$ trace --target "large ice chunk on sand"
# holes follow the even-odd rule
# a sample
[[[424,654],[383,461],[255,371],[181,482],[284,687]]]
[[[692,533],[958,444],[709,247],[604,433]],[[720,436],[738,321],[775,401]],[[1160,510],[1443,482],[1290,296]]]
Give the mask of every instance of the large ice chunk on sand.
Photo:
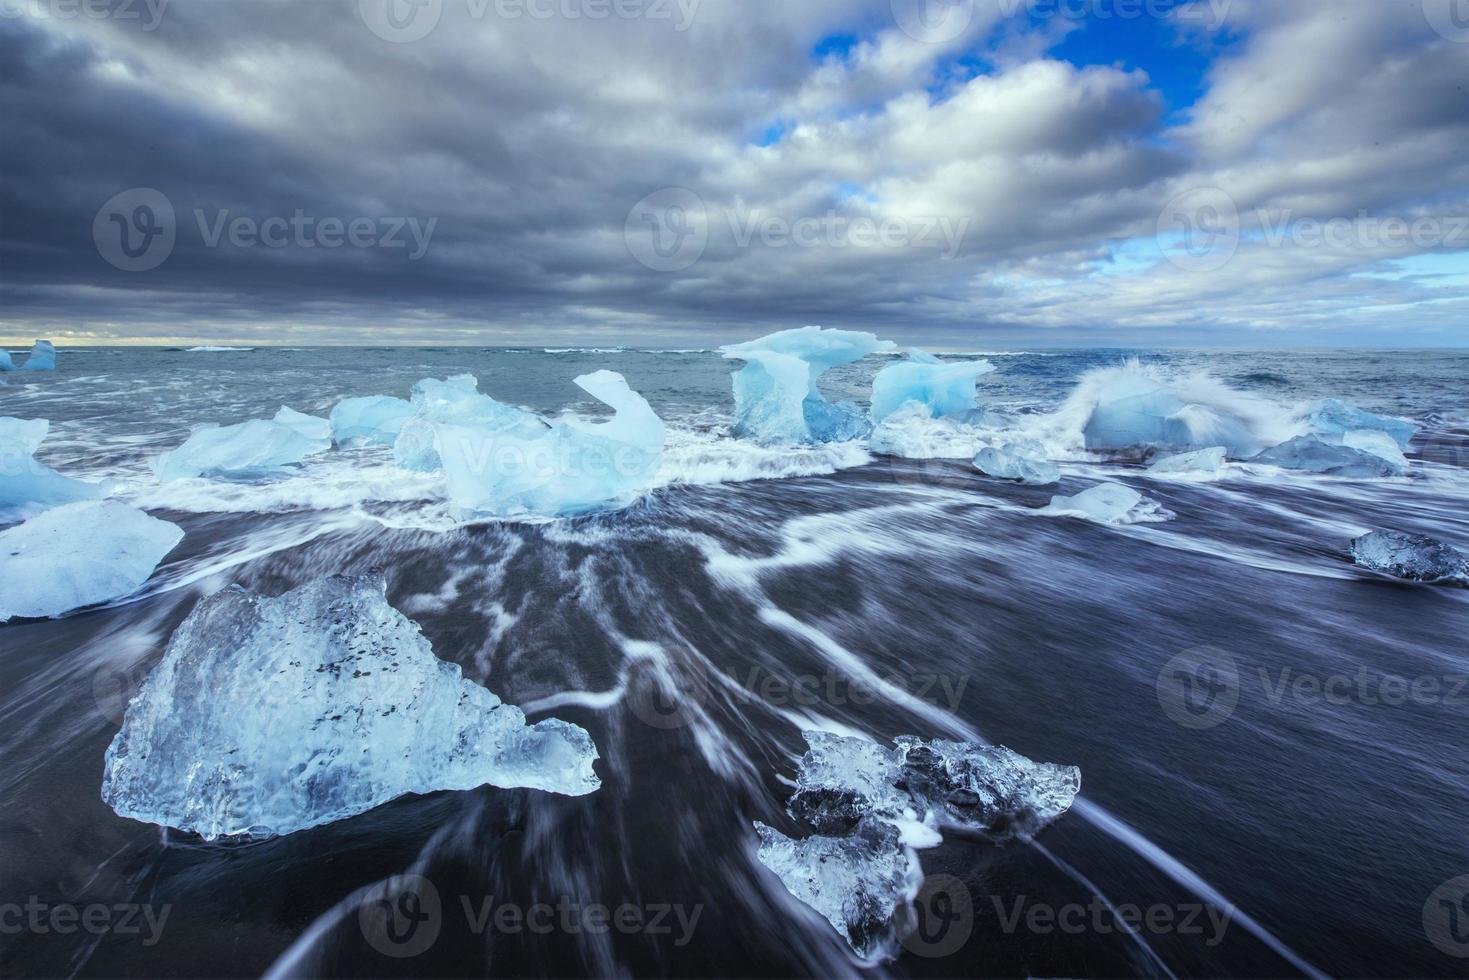
[[[1402,419],[1376,415],[1339,399],[1327,399],[1310,404],[1301,414],[1301,418],[1309,426],[1311,433],[1324,437],[1341,436],[1354,430],[1374,430],[1387,434],[1396,442],[1400,450],[1406,450],[1419,429],[1416,424]],[[1339,439],[1323,438],[1328,442],[1339,442]]]
[[[49,432],[49,420],[26,420],[0,416],[0,519],[75,501],[101,498],[108,493],[108,486],[70,479],[38,462],[32,457]]]
[[[985,447],[974,457],[973,464],[979,471],[994,478],[1016,480],[1028,485],[1047,485],[1057,483],[1061,475],[1058,467],[1047,459],[1042,445],[1032,440],[1025,440],[1020,442],[1008,442],[998,446]]]
[[[568,516],[627,501],[649,488],[658,472],[665,441],[665,425],[642,396],[632,390],[620,374],[604,370],[573,379],[578,386],[614,410],[612,419],[598,424],[567,416],[549,425],[533,417],[489,424],[435,423],[435,448],[442,461],[449,496],[456,515],[462,519],[477,516]]]
[[[573,796],[592,792],[601,784],[592,767],[598,754],[588,734],[578,726],[552,718],[528,727],[522,712],[461,675],[460,667],[438,659],[418,627],[387,603],[380,576],[326,577],[271,599],[232,586],[202,601],[172,636],[162,660],[143,683],[107,753],[101,797],[122,816],[201,834],[204,838],[281,835],[350,817],[402,795],[491,785],[532,788]]]
[[[1147,522],[1161,522],[1171,519],[1174,515],[1160,506],[1157,502],[1145,497],[1134,489],[1116,483],[1102,483],[1071,497],[1055,496],[1047,507],[1040,509],[1038,513],[1054,516],[1078,517],[1098,523],[1119,525]]]
[[[157,566],[183,537],[183,531],[175,525],[152,517],[141,511],[114,501],[85,501],[58,506],[0,533],[0,622],[15,617],[50,617],[131,594],[150,577]]]
[[[906,361],[884,367],[874,378],[872,394],[871,415],[874,422],[880,422],[910,401],[925,405],[931,417],[940,417],[962,413],[975,409],[975,383],[979,377],[996,369],[988,360],[945,362],[919,349],[912,349]]]
[[[1351,558],[1359,565],[1414,581],[1436,582],[1441,581],[1469,583],[1469,557],[1446,543],[1421,535],[1379,530],[1355,539],[1350,546]]]
[[[780,879],[788,893],[824,917],[861,957],[874,959],[890,952],[896,939],[893,920],[899,906],[911,901],[923,879],[915,851],[901,845],[898,831],[888,823],[866,822],[852,834],[840,837],[813,836],[797,841],[758,821],[754,823],[759,839],[757,859]]]
[[[809,747],[798,767],[796,791],[787,805],[788,813],[813,827],[818,834],[796,841],[757,821],[758,860],[777,875],[789,892],[824,916],[861,956],[873,958],[891,952],[894,913],[916,893],[921,871],[914,848],[940,844],[939,828],[964,828],[999,842],[1034,835],[1069,809],[1080,789],[1080,771],[1074,767],[1035,763],[1006,748],[901,735],[892,746],[826,732],[804,732]]]
[[[1308,435],[1297,437],[1263,452],[1253,458],[1251,462],[1273,465],[1280,468],[1348,478],[1371,478],[1403,475],[1406,470],[1406,460],[1388,459],[1375,453],[1344,444],[1330,444],[1315,436]]]
[[[415,385],[411,398],[415,411],[403,426],[394,444],[395,461],[400,468],[430,473],[442,468],[442,461],[436,447],[437,425],[452,425],[502,433],[512,433],[524,439],[535,439],[548,433],[550,426],[534,414],[499,402],[477,390],[478,382],[474,376],[466,374],[452,377],[446,380],[424,379]]]
[[[872,430],[867,415],[850,402],[828,403],[817,388],[817,379],[831,368],[858,360],[872,353],[894,349],[894,345],[869,333],[809,327],[778,332],[752,341],[720,348],[723,357],[746,361],[745,366],[733,375],[737,435],[765,442],[811,443],[845,441],[864,437]]]
[[[414,412],[412,404],[405,400],[387,396],[368,396],[344,399],[331,410],[330,417],[333,438],[338,446],[390,446],[394,444],[401,429]]]
[[[57,353],[53,344],[46,340],[37,340],[27,359],[19,368],[23,371],[54,371],[57,366]]]
[[[320,421],[283,408],[274,421],[255,420],[223,427],[211,425],[198,427],[180,447],[154,457],[149,463],[160,482],[201,476],[240,479],[269,474],[331,448],[330,438],[321,437]]]

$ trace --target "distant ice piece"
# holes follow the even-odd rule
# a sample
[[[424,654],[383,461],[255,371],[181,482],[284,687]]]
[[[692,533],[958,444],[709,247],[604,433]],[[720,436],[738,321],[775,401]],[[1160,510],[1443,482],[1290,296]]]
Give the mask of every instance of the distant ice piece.
[[[1406,460],[1402,463],[1345,444],[1337,445],[1330,444],[1315,436],[1306,435],[1297,437],[1263,452],[1253,458],[1251,462],[1271,465],[1286,469],[1350,478],[1371,478],[1401,476],[1406,472]]]
[[[1301,416],[1310,428],[1311,433],[1322,437],[1325,442],[1338,442],[1342,440],[1325,437],[1343,435],[1354,430],[1375,430],[1387,434],[1396,442],[1400,450],[1406,450],[1419,429],[1414,423],[1401,419],[1375,415],[1339,399],[1328,399],[1313,403],[1305,409]]]
[[[523,713],[462,676],[459,666],[439,660],[417,626],[387,603],[380,576],[326,577],[271,599],[232,586],[201,601],[172,637],[162,660],[142,685],[106,755],[101,798],[122,816],[215,838],[287,834],[359,814],[404,794],[469,789],[480,786],[527,787],[572,796],[593,792],[601,784],[592,767],[598,753],[586,731],[556,718],[527,727]]]
[[[432,472],[442,468],[442,460],[436,447],[437,427],[443,425],[467,427],[486,432],[513,434],[524,439],[535,439],[546,434],[551,427],[536,415],[499,402],[477,391],[477,378],[465,373],[445,380],[424,379],[414,387],[411,399],[414,415],[405,422],[394,444],[395,461],[399,467],[413,471]]]
[[[643,397],[632,390],[620,374],[604,370],[573,379],[578,386],[615,410],[612,419],[597,424],[566,416],[551,425],[517,410],[490,423],[434,423],[435,447],[444,468],[449,497],[456,515],[462,519],[478,516],[569,516],[629,500],[652,486],[661,462],[666,436],[664,424]]]
[[[1082,518],[1098,523],[1119,525],[1147,522],[1159,522],[1171,519],[1173,515],[1161,507],[1157,502],[1145,497],[1134,489],[1116,483],[1102,483],[1071,497],[1055,496],[1047,507],[1040,509],[1038,513],[1054,516],[1069,516]]]
[[[390,446],[394,444],[401,430],[414,411],[413,405],[402,399],[385,396],[367,396],[341,400],[331,411],[330,418],[333,438],[337,445],[345,447]]]
[[[892,342],[882,341],[869,333],[809,327],[778,332],[752,341],[719,348],[724,357],[747,362],[733,377],[736,414],[736,435],[764,442],[809,443],[845,441],[866,437],[872,429],[866,414],[849,401],[830,405],[817,388],[817,378],[831,368],[858,360],[872,353],[894,349]]]
[[[879,371],[873,382],[871,415],[874,422],[880,422],[908,403],[915,402],[926,406],[930,416],[935,418],[962,413],[975,409],[975,384],[978,377],[996,370],[991,362],[984,360],[946,363],[920,349],[912,349],[906,361],[890,365]]]
[[[1227,451],[1224,447],[1214,447],[1175,455],[1161,457],[1153,461],[1148,468],[1149,475],[1202,479],[1218,476],[1222,471],[1226,463]]]
[[[1180,450],[1224,446],[1232,457],[1242,458],[1256,454],[1264,445],[1246,420],[1235,415],[1217,398],[1213,404],[1186,401],[1182,393],[1136,364],[1095,373],[1086,384],[1089,395],[1096,400],[1082,430],[1085,447],[1092,450],[1124,450],[1143,446]]]
[[[150,461],[150,466],[158,479],[164,482],[201,476],[240,479],[269,474],[331,448],[330,438],[321,435],[321,421],[284,407],[272,421],[255,420],[224,427],[210,425],[198,427],[179,448],[158,455]]]
[[[85,501],[58,506],[0,533],[0,623],[15,617],[44,618],[131,594],[150,577],[157,566],[185,535],[181,528],[114,501]]]
[[[74,501],[98,499],[107,495],[109,488],[106,484],[94,484],[68,478],[36,461],[33,456],[48,434],[50,422],[42,419],[26,420],[0,416],[0,519],[11,517]]]
[[[869,440],[869,449],[877,454],[915,459],[970,459],[984,440],[980,430],[961,421],[959,416],[934,418],[929,407],[921,402],[908,402],[887,416],[873,428]]]
[[[899,906],[908,903],[917,894],[923,875],[914,850],[901,845],[899,832],[889,824],[867,821],[851,835],[839,837],[816,836],[795,840],[758,821],[754,825],[759,838],[758,861],[777,876],[791,895],[823,916],[863,959],[877,959],[891,953],[896,938],[893,920]]]
[[[1414,581],[1469,583],[1469,558],[1448,544],[1423,535],[1378,530],[1356,539],[1350,545],[1351,558],[1359,565]]]
[[[15,366],[8,350],[0,347],[0,372],[15,371]]]
[[[974,457],[973,464],[980,472],[998,479],[1016,480],[1029,485],[1047,485],[1057,483],[1061,475],[1058,467],[1046,458],[1044,447],[1033,440],[1018,442],[1007,442],[997,447],[985,447]]]
[[[799,764],[795,791],[786,810],[818,833],[797,841],[757,822],[759,861],[778,875],[791,894],[823,915],[864,959],[891,953],[894,912],[916,894],[921,872],[914,848],[937,846],[942,828],[963,828],[999,842],[1032,836],[1069,809],[1080,789],[1080,771],[1074,767],[1035,763],[1006,748],[902,736],[892,746],[820,731],[803,732],[809,748]]]
[[[23,371],[55,371],[57,366],[57,353],[53,344],[46,340],[37,340],[27,359],[19,369]]]

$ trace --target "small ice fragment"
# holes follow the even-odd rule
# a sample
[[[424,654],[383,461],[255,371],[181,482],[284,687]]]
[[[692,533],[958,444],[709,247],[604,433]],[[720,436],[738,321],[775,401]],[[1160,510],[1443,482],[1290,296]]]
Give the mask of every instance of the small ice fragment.
[[[1263,452],[1253,458],[1250,462],[1272,465],[1282,468],[1349,478],[1368,478],[1398,476],[1404,475],[1405,467],[1378,455],[1345,445],[1332,445],[1312,435],[1297,437]]]
[[[869,449],[875,453],[912,459],[968,459],[973,457],[983,438],[978,430],[961,422],[958,417],[934,418],[928,406],[918,402],[909,402],[887,416],[873,428],[869,441]]]
[[[994,478],[1016,480],[1029,485],[1047,485],[1057,483],[1061,475],[1058,467],[1045,458],[1045,448],[1033,441],[1007,442],[1000,446],[981,449],[974,459],[973,464],[979,471]]]
[[[1352,430],[1369,429],[1380,431],[1392,438],[1401,450],[1406,450],[1419,429],[1414,423],[1401,419],[1373,414],[1339,399],[1327,399],[1310,404],[1300,416],[1309,425],[1311,433],[1323,436],[1342,435]]]
[[[15,371],[15,366],[8,350],[0,347],[0,372]]]
[[[46,340],[37,340],[27,360],[20,366],[19,370],[26,371],[55,371],[57,366],[57,353],[53,344]]]
[[[1148,467],[1149,475],[1178,476],[1201,478],[1218,476],[1225,465],[1228,450],[1222,447],[1215,447],[1180,454],[1162,457],[1155,460]]]
[[[986,360],[945,363],[921,350],[913,349],[906,361],[890,365],[879,371],[873,381],[871,416],[878,423],[912,401],[926,406],[929,416],[936,418],[975,410],[975,383],[979,377],[995,370],[994,364]]]
[[[1453,581],[1469,583],[1469,558],[1448,544],[1423,535],[1378,530],[1356,539],[1350,545],[1351,558],[1359,565],[1409,580],[1428,582]]]
[[[338,446],[392,446],[404,424],[413,413],[413,405],[402,399],[385,396],[368,396],[344,399],[333,408],[330,415],[333,439]]]
[[[273,418],[272,422],[289,427],[305,438],[314,441],[324,441],[329,444],[331,440],[331,424],[329,420],[299,412],[287,406],[282,406]]]
[[[807,327],[779,332],[748,342],[719,348],[724,357],[747,362],[733,377],[736,414],[735,434],[765,442],[812,443],[842,441],[865,437],[872,429],[866,414],[849,402],[828,404],[815,383],[821,374],[834,367],[859,360],[871,353],[893,349],[893,344],[862,332]]]
[[[791,839],[759,821],[753,823],[759,837],[758,861],[777,876],[791,895],[823,916],[862,958],[874,959],[890,954],[895,944],[894,916],[899,906],[908,903],[917,892],[923,876],[913,849],[903,846],[898,829],[889,824],[865,821],[855,833],[840,837],[813,836],[802,840]]]
[[[620,374],[604,370],[573,379],[578,386],[616,411],[610,421],[594,423],[568,417],[549,425],[534,416],[512,409],[515,415],[485,423],[434,423],[435,446],[444,470],[448,492],[455,514],[460,517],[534,515],[551,517],[573,515],[631,499],[651,487],[661,463],[666,434],[664,424],[644,398],[630,388]]]
[[[483,785],[526,787],[572,796],[589,794],[601,784],[592,767],[598,752],[583,728],[553,718],[528,727],[522,712],[463,676],[458,666],[438,659],[418,626],[387,603],[381,576],[325,577],[272,599],[232,586],[201,601],[174,634],[160,663],[146,678],[106,756],[101,798],[122,816],[196,833],[206,838],[283,835],[356,815],[404,794],[469,789]]]
[[[253,420],[230,426],[204,426],[197,428],[183,444],[150,460],[150,466],[159,480],[164,482],[201,476],[239,479],[268,474],[330,448],[330,440],[326,438],[310,438],[302,434],[303,423],[286,424],[276,421]]]
[[[89,483],[69,478],[37,462],[33,456],[48,434],[50,422],[42,419],[26,420],[0,416],[0,517],[11,516],[11,512],[24,514],[60,504],[104,497],[110,491],[107,485]]]
[[[1128,524],[1144,522],[1159,522],[1169,520],[1173,515],[1158,504],[1132,488],[1113,483],[1102,483],[1071,497],[1055,496],[1047,507],[1039,509],[1038,513],[1053,516],[1072,516],[1106,524]]]
[[[43,618],[57,615],[131,594],[151,576],[157,566],[183,537],[183,531],[173,524],[152,517],[142,511],[114,501],[84,501],[56,507],[0,533],[0,623],[14,617]]]

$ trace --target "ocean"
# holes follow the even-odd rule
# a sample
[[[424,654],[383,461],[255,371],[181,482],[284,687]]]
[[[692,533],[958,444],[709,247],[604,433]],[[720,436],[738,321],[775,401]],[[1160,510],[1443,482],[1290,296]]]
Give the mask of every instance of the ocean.
[[[72,477],[118,481],[118,498],[183,527],[187,537],[139,592],[96,609],[0,629],[0,973],[32,976],[549,976],[788,977],[1461,975],[1468,945],[1469,842],[1460,823],[1469,806],[1469,590],[1394,581],[1350,564],[1348,542],[1377,527],[1424,533],[1469,549],[1469,351],[983,351],[998,369],[979,381],[980,402],[1052,442],[1064,474],[1059,487],[1029,487],[983,478],[967,460],[878,457],[859,444],[775,449],[732,437],[731,363],[709,350],[535,349],[63,349],[56,374],[0,375],[0,415],[52,420],[38,459]],[[382,569],[390,603],[421,626],[436,654],[535,719],[561,717],[592,733],[603,788],[581,798],[491,787],[402,798],[351,819],[265,841],[211,843],[118,817],[98,796],[104,757],[126,703],[196,601],[232,583],[273,596],[325,574]],[[622,373],[670,426],[660,485],[624,509],[559,520],[456,522],[437,476],[396,470],[389,449],[329,451],[275,480],[155,482],[147,459],[184,441],[193,425],[270,417],[281,405],[322,416],[343,396],[407,393],[416,380],[471,372],[494,398],[551,415],[602,413],[571,379],[602,367]],[[858,962],[842,938],[755,860],[754,820],[796,833],[784,810],[807,727],[871,735],[984,740],[1082,770],[1079,802],[1033,841],[1002,845],[956,833],[920,855],[924,873],[948,889],[889,962]],[[1084,373],[1133,359],[1170,376],[1204,372],[1258,411],[1332,397],[1420,423],[1408,477],[1355,481],[1234,465],[1216,482],[1153,479],[1135,459],[1089,457],[1056,444]],[[1109,526],[1036,512],[1103,479],[1137,488],[1174,515],[1168,522]],[[362,888],[410,874],[430,940],[392,948],[364,926]],[[1227,706],[1170,704],[1166,679],[1181,657],[1203,658],[1231,680]],[[864,401],[885,358],[874,355],[823,377],[827,397]],[[95,929],[49,914],[55,908],[98,909]]]

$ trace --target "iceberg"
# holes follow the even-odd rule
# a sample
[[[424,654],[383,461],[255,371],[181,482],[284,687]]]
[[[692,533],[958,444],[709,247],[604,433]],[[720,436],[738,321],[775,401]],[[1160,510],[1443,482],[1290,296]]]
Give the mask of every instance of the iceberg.
[[[1046,458],[1044,447],[1032,440],[1020,442],[1008,442],[998,447],[985,447],[974,457],[973,464],[980,472],[998,479],[1016,480],[1028,485],[1047,485],[1057,483],[1061,475],[1058,467]]]
[[[1071,497],[1055,496],[1049,505],[1037,512],[1045,515],[1078,517],[1099,523],[1120,525],[1144,522],[1158,522],[1170,520],[1174,516],[1157,503],[1129,487],[1113,483],[1102,483]]]
[[[1075,767],[1036,763],[1006,748],[900,735],[891,747],[858,738],[811,730],[802,734],[809,746],[798,767],[796,790],[787,805],[789,815],[811,826],[817,833],[797,841],[757,821],[758,860],[776,874],[791,894],[824,916],[862,957],[870,957],[890,951],[895,911],[915,896],[922,872],[914,849],[942,843],[937,829],[961,828],[999,843],[1032,836],[1068,811],[1080,789],[1080,771]]]
[[[979,377],[995,370],[994,364],[986,360],[945,363],[923,350],[912,349],[906,361],[888,366],[879,371],[873,381],[871,415],[874,422],[880,422],[910,402],[926,405],[930,417],[941,417],[975,410],[975,383]]]
[[[422,473],[440,470],[443,464],[436,446],[437,426],[441,424],[464,426],[500,433],[513,433],[524,439],[534,439],[546,434],[550,426],[536,415],[504,404],[479,392],[477,379],[472,375],[464,374],[444,380],[426,379],[415,385],[411,398],[415,411],[402,427],[394,444],[395,463],[401,468]]]
[[[380,575],[325,577],[272,599],[232,586],[201,601],[172,637],[161,661],[145,679],[106,755],[101,798],[121,816],[198,834],[206,839],[284,835],[359,814],[404,794],[469,789],[484,785],[531,788],[571,796],[589,794],[601,785],[592,765],[599,755],[586,731],[556,718],[527,726],[523,712],[463,676],[458,666],[438,659],[417,625],[388,604]]]
[[[1091,405],[1082,430],[1083,445],[1090,450],[1113,451],[1150,447],[1182,451],[1223,445],[1233,458],[1251,457],[1270,443],[1257,436],[1251,421],[1244,417],[1246,398],[1205,379],[1193,378],[1171,387],[1135,363],[1122,367],[1094,372],[1083,381],[1072,404]]]
[[[330,418],[333,439],[338,446],[390,446],[394,444],[401,429],[414,412],[412,404],[402,399],[385,396],[367,396],[341,400],[331,411]]]
[[[27,512],[76,501],[98,499],[107,495],[110,489],[106,484],[93,484],[66,477],[34,460],[33,456],[49,432],[49,420],[25,420],[9,417],[0,417],[0,517],[9,512]]]
[[[757,859],[775,874],[791,895],[823,916],[861,957],[872,960],[890,952],[896,937],[893,921],[899,907],[908,904],[917,893],[923,876],[914,850],[901,846],[898,831],[888,824],[866,823],[851,835],[842,837],[813,836],[801,840],[793,839],[756,820],[754,824],[759,840]]]
[[[869,438],[869,449],[875,453],[912,459],[971,459],[983,441],[979,430],[961,422],[957,416],[934,418],[928,406],[918,402],[909,402],[887,416],[874,427]]]
[[[39,618],[50,617],[131,594],[148,579],[162,560],[185,535],[179,527],[115,501],[82,501],[56,507],[0,533],[0,623],[15,617]]]
[[[1447,544],[1427,536],[1379,530],[1355,539],[1350,545],[1350,555],[1356,564],[1412,581],[1469,583],[1469,557]]]
[[[160,454],[149,461],[156,478],[163,482],[200,476],[239,479],[269,474],[331,448],[331,439],[320,435],[319,420],[284,409],[289,414],[281,422],[282,414],[278,413],[275,421],[254,420],[225,427],[211,425],[199,426],[179,448]],[[313,439],[307,432],[317,433]]]
[[[817,388],[817,379],[829,369],[858,360],[872,353],[895,349],[893,343],[879,340],[870,333],[808,327],[780,332],[748,342],[719,348],[724,358],[746,361],[745,366],[733,375],[736,416],[735,435],[765,442],[812,443],[846,441],[865,437],[872,430],[867,415],[850,402],[828,403]]]
[[[15,371],[15,366],[8,350],[0,348],[0,372]]]
[[[1373,453],[1347,445],[1326,443],[1313,435],[1297,437],[1263,452],[1253,458],[1251,462],[1271,465],[1281,468],[1349,478],[1370,478],[1400,476],[1406,472],[1406,460],[1401,464]]]
[[[1372,414],[1340,399],[1327,399],[1310,404],[1299,416],[1309,427],[1310,433],[1322,437],[1341,436],[1354,430],[1373,430],[1381,432],[1392,438],[1400,450],[1406,450],[1419,430],[1418,426],[1406,420]],[[1322,439],[1327,442],[1340,441],[1327,438]]]
[[[574,383],[614,410],[612,419],[598,424],[568,417],[549,424],[524,412],[498,417],[491,423],[434,423],[434,446],[442,462],[450,500],[457,517],[532,515],[554,517],[582,513],[634,497],[651,486],[660,467],[666,434],[663,422],[643,397],[630,389],[622,375],[605,370],[574,378]]]
[[[46,340],[37,340],[29,356],[19,370],[26,371],[55,371],[57,364],[57,353],[53,344]]]
[[[1226,462],[1227,450],[1221,446],[1204,449],[1155,459],[1148,467],[1148,474],[1156,476],[1206,478],[1219,476]]]

